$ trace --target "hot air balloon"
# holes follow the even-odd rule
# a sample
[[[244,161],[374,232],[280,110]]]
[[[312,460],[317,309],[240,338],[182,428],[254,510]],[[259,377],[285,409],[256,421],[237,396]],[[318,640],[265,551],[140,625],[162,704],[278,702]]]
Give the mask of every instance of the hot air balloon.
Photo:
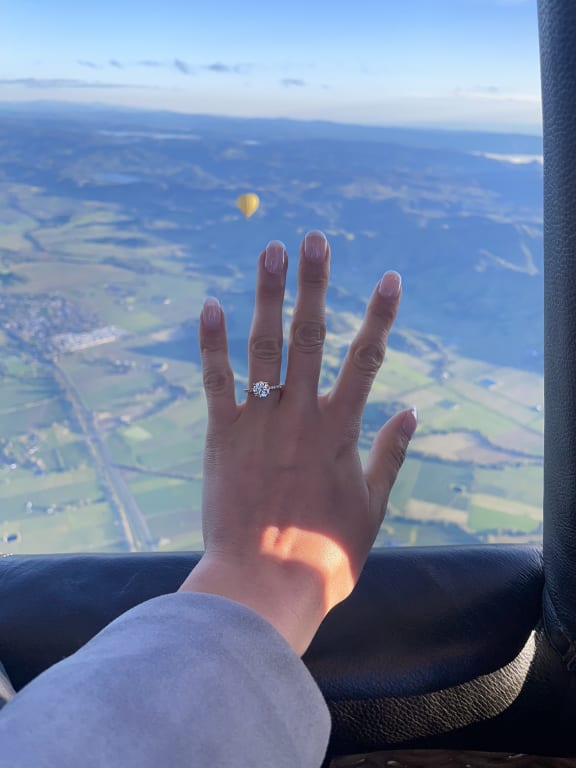
[[[255,213],[259,206],[260,201],[258,196],[254,193],[247,193],[239,196],[236,201],[238,206],[246,218],[250,218]]]

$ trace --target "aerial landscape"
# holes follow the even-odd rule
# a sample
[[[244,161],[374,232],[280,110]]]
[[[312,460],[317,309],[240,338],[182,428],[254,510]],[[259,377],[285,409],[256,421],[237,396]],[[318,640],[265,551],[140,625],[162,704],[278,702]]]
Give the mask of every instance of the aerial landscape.
[[[239,402],[247,385],[247,342],[254,300],[256,259],[271,238],[286,242],[290,260],[284,314],[287,330],[296,293],[296,265],[300,240],[309,229],[323,229],[333,247],[321,392],[328,391],[362,319],[366,302],[383,271],[396,268],[403,276],[403,301],[383,366],[365,409],[359,453],[365,458],[376,430],[398,409],[416,405],[420,424],[394,491],[376,546],[541,541],[542,531],[543,397],[542,150],[539,136],[367,127],[317,122],[199,116],[126,109],[0,103],[0,551],[9,553],[202,549],[201,518],[202,459],[206,414],[197,337],[199,312],[206,295],[218,296],[225,310]],[[259,195],[260,208],[247,219],[235,204],[244,192]]]

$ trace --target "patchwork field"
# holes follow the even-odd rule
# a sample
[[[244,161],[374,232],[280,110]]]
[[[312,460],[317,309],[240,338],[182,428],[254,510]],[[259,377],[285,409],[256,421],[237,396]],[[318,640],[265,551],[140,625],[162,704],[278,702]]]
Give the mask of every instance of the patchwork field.
[[[230,351],[240,400],[247,374],[246,351],[254,294],[240,284],[244,273],[210,264],[214,232],[231,220],[238,228],[242,223],[228,213],[195,226],[196,244],[178,235],[186,218],[175,208],[168,217],[129,214],[118,204],[54,196],[33,185],[0,183],[0,265],[5,305],[0,342],[0,539],[3,552],[124,551],[143,541],[151,549],[201,549],[202,454],[207,420],[197,339],[197,321],[204,295],[221,295],[227,318]],[[375,433],[401,407],[417,406],[420,426],[390,500],[389,511],[376,542],[378,546],[476,543],[496,540],[539,541],[541,533],[543,426],[543,377],[523,370],[467,359],[432,335],[399,326],[364,412],[360,452],[365,459]],[[65,353],[46,352],[37,335],[51,312],[45,305],[48,295],[64,296],[71,325],[114,326],[125,333],[113,342]],[[361,321],[360,312],[330,304],[320,392],[329,390]],[[288,335],[295,292],[288,288],[285,306],[285,339]],[[334,230],[349,246],[355,236],[347,230]]]

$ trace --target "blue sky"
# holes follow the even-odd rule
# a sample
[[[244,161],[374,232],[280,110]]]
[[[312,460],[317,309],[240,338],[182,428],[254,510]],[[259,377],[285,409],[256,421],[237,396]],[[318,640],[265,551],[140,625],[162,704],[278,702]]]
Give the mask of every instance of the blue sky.
[[[536,0],[287,0],[276,3],[272,0],[91,0],[0,0],[0,101],[49,99],[116,104],[202,113],[320,119],[363,124],[432,125],[473,129],[539,131],[540,103]]]

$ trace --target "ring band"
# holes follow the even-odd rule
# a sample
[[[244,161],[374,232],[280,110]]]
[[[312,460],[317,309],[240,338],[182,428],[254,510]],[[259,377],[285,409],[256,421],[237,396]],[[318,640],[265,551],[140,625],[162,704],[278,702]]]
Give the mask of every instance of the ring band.
[[[272,385],[265,381],[257,381],[248,388],[243,391],[250,393],[255,397],[260,399],[268,397],[269,393],[274,390],[281,390],[285,387],[282,384]]]

